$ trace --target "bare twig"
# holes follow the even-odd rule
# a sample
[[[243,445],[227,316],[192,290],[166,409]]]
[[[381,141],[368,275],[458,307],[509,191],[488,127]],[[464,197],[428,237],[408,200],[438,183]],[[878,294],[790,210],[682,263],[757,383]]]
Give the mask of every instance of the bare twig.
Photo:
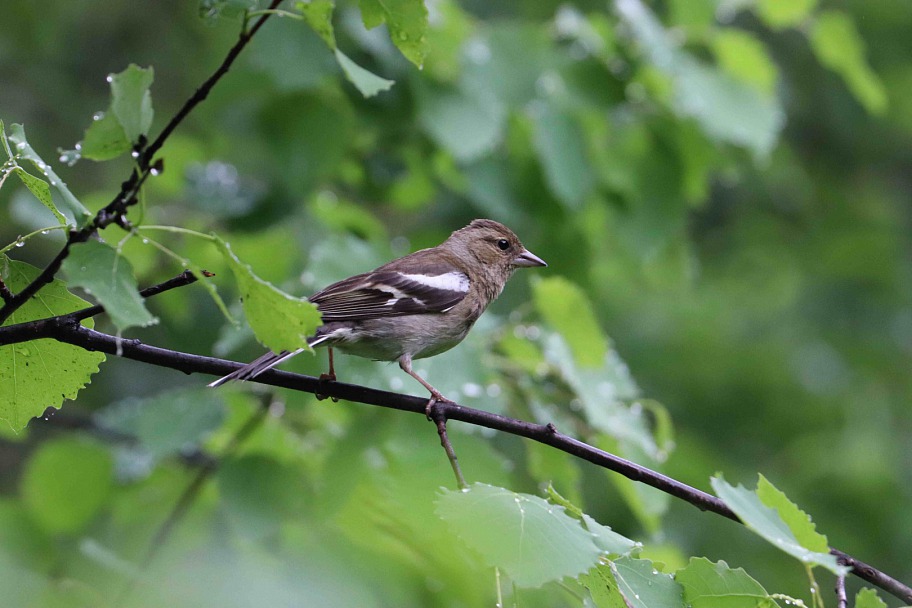
[[[460,490],[466,490],[468,486],[462,473],[455,452],[447,434],[446,425],[446,418],[433,409],[432,417],[437,427],[442,446],[445,451],[456,478],[457,484]]]
[[[705,511],[710,511],[736,521],[740,521],[721,499],[664,475],[560,433],[553,424],[542,425],[519,420],[449,402],[437,402],[434,413],[446,420],[456,420],[532,439],[665,492]],[[31,339],[48,338],[85,348],[187,373],[200,373],[223,376],[241,367],[241,363],[165,349],[145,344],[138,340],[121,339],[82,326],[76,321],[61,323],[48,319],[31,326],[28,332],[19,331],[16,325],[0,328],[0,344],[26,341]],[[426,415],[427,398],[398,394],[340,382],[323,382],[318,378],[272,369],[252,380],[258,383],[312,393],[360,403]],[[831,549],[830,553],[837,557],[838,563],[851,567],[853,574],[908,603],[912,603],[912,588],[872,566],[837,549]]]
[[[171,134],[190,112],[205,99],[216,84],[228,71],[238,56],[272,13],[266,11],[249,29],[243,28],[238,39],[218,68],[194,93],[184,104],[153,142],[143,149],[136,149],[139,153],[135,168],[127,180],[122,183],[120,191],[107,206],[100,210],[92,221],[80,230],[71,231],[62,249],[34,280],[18,293],[4,299],[5,303],[0,309],[0,325],[43,287],[51,282],[69,253],[72,246],[85,241],[98,230],[106,227],[112,223],[124,224],[124,215],[129,207],[136,202],[136,196],[154,164],[153,158]],[[272,0],[268,9],[273,9],[279,5],[282,0]]]
[[[848,608],[848,601],[846,593],[845,580],[845,575],[840,575],[836,577],[835,589],[837,604],[837,608]]]

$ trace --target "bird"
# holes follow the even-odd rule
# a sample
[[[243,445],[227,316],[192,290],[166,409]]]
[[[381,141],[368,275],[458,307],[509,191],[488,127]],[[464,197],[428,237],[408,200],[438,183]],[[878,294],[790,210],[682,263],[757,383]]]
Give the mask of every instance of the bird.
[[[371,271],[339,281],[313,294],[308,300],[318,307],[323,323],[307,341],[308,348],[328,347],[330,373],[321,375],[321,379],[335,381],[333,350],[379,361],[397,361],[400,368],[431,393],[425,412],[430,417],[434,403],[450,400],[412,369],[412,361],[441,354],[459,344],[491,302],[499,296],[515,269],[523,267],[546,267],[545,261],[526,249],[514,232],[499,222],[488,219],[475,219],[468,225],[455,231],[441,245],[417,251],[387,263]],[[269,352],[208,385],[216,387],[233,380],[249,380],[308,349],[303,347],[293,351]]]

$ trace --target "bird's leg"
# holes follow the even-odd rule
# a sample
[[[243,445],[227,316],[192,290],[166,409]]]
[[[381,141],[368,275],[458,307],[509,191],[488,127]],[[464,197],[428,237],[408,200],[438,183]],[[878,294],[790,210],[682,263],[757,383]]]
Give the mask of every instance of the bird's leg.
[[[320,382],[331,382],[336,380],[336,376],[334,370],[334,360],[332,347],[327,347],[328,355],[329,369],[328,373],[322,374],[319,377]],[[326,395],[320,394],[315,394],[315,396],[318,400],[322,400],[326,398]],[[333,398],[333,402],[338,402],[338,398]]]
[[[412,370],[411,357],[407,354],[399,358],[398,362],[401,369],[411,376],[424,386],[431,393],[431,397],[428,402],[425,408],[425,412],[428,420],[432,420],[431,413],[434,405],[439,401],[444,401],[448,402],[451,401],[444,396],[436,389]]]

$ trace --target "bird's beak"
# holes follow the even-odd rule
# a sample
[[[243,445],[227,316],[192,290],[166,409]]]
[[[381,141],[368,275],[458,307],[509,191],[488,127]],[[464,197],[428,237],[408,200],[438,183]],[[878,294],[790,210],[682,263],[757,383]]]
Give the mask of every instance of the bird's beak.
[[[513,260],[513,266],[518,267],[546,267],[547,263],[531,252],[525,249],[523,249],[521,253]]]

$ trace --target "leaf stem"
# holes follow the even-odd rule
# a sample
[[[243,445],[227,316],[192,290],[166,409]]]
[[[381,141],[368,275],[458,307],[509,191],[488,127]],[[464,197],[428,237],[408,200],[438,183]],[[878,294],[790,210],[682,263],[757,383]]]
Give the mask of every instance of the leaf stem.
[[[55,225],[37,229],[34,231],[23,236],[19,236],[17,239],[0,250],[0,254],[3,254],[16,247],[22,246],[26,240],[40,234],[46,234],[52,230],[64,229],[68,227],[57,224]],[[0,184],[2,184],[2,180],[0,180]]]

